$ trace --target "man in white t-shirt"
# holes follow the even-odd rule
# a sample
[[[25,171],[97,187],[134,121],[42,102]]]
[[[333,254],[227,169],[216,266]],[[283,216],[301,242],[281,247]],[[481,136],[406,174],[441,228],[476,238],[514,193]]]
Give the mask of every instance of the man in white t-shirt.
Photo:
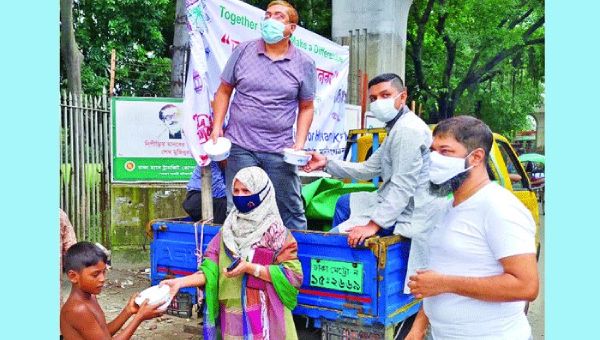
[[[535,234],[535,223],[529,211],[511,192],[490,181],[486,166],[493,140],[492,132],[482,121],[470,116],[458,116],[440,122],[433,131],[433,138],[430,169],[431,193],[441,196],[453,193],[453,200],[449,202],[444,216],[432,230],[429,240],[430,252],[429,267],[410,277],[408,285],[416,298],[423,298],[423,306],[418,313],[407,339],[423,339],[429,323],[433,339],[526,340],[531,338],[531,329],[524,313],[525,302],[534,300],[538,296],[539,283],[536,259]]]

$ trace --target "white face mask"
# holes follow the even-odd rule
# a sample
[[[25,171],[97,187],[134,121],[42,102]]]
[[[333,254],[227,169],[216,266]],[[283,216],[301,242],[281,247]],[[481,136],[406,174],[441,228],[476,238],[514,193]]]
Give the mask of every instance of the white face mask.
[[[399,110],[394,106],[395,100],[402,94],[398,94],[396,97],[376,100],[370,104],[370,110],[377,119],[385,123],[391,120],[398,114]]]
[[[436,151],[432,151],[430,154],[430,159],[431,161],[429,171],[430,177],[430,181],[435,184],[441,184],[445,182],[459,174],[469,170],[474,166],[471,166],[465,169],[465,160],[470,156],[472,152],[468,154],[465,158],[461,158],[446,156],[442,155]]]

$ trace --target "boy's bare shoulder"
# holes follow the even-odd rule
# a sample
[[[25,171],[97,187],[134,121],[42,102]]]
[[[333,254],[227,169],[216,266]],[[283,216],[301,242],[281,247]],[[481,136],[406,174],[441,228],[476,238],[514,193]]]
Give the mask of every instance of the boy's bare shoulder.
[[[76,302],[70,303],[69,302],[65,303],[61,309],[61,314],[80,315],[88,313],[92,313],[87,303],[79,301],[80,302]]]
[[[61,319],[66,318],[63,320],[69,323],[76,322],[80,320],[90,317],[95,318],[93,306],[98,304],[95,299],[88,300],[80,299],[70,296],[63,306],[60,313]]]
[[[60,316],[60,325],[61,333],[65,339],[97,339],[106,337],[110,338],[110,334],[107,328],[103,313],[95,297],[89,300],[70,297],[61,309]]]

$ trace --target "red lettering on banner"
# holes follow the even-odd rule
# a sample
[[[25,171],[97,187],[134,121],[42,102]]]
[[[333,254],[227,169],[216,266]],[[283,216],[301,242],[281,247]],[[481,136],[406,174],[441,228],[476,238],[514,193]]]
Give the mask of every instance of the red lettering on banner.
[[[194,114],[193,117],[194,121],[196,121],[196,133],[199,139],[200,144],[202,144],[208,140],[210,136],[212,122],[212,118],[206,114]]]
[[[331,84],[331,79],[338,75],[336,74],[335,76],[333,72],[332,72],[318,68],[316,68],[317,72],[318,80],[321,84],[328,83],[326,84]]]
[[[221,39],[221,42],[224,44],[233,46],[232,47],[232,49],[236,47],[236,46],[240,44],[240,41],[232,39],[228,34],[224,34]]]

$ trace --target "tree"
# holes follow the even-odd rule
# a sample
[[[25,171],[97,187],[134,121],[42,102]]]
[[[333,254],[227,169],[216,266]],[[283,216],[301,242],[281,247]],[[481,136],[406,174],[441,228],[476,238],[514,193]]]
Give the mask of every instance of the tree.
[[[543,73],[544,45],[544,3],[538,0],[507,0],[503,1],[477,0],[448,1],[443,0],[416,1],[411,9],[407,39],[407,83],[412,97],[424,104],[431,123],[453,116],[456,112],[473,114],[485,120],[494,130],[506,133],[515,130],[525,123],[525,116],[533,111],[542,99],[544,77]]]
[[[97,94],[109,86],[110,54],[112,48],[116,50],[117,62],[115,88],[116,94],[142,96],[168,96],[170,92],[170,82],[171,64],[169,46],[174,33],[173,20],[175,13],[175,0],[106,0],[102,1],[80,0],[75,3],[73,11],[75,34],[84,56],[84,62],[81,73],[83,91],[90,94]]]
[[[75,35],[73,25],[73,0],[60,0],[60,19],[61,23],[60,30],[60,51],[63,68],[63,72],[66,73],[66,84],[69,92],[76,95],[82,93],[81,74],[81,65],[83,58],[83,56],[75,39]]]
[[[174,27],[172,67],[171,78],[171,96],[176,97],[182,97],[184,91],[185,73],[184,75],[185,67],[185,54],[187,49],[189,37],[188,29],[186,24],[187,20],[185,0],[176,0],[176,13]]]
[[[63,30],[69,27],[62,15],[72,13],[74,33],[71,45],[76,47],[75,39],[81,49],[79,59],[63,57],[61,65],[61,87],[67,87],[70,72],[76,68],[69,65],[72,60],[79,60],[80,70],[81,87],[86,94],[98,94],[109,86],[110,54],[112,49],[116,50],[117,60],[115,94],[137,96],[182,96],[184,83],[185,55],[188,36],[185,20],[185,0],[75,0],[75,4],[66,0],[61,0],[61,54],[69,49],[62,48],[62,37],[68,37],[68,31]],[[331,37],[331,0],[311,0],[307,1],[295,1],[301,20],[299,25],[327,37]],[[271,0],[249,0],[245,2],[264,9]],[[68,43],[72,40],[64,40]]]

